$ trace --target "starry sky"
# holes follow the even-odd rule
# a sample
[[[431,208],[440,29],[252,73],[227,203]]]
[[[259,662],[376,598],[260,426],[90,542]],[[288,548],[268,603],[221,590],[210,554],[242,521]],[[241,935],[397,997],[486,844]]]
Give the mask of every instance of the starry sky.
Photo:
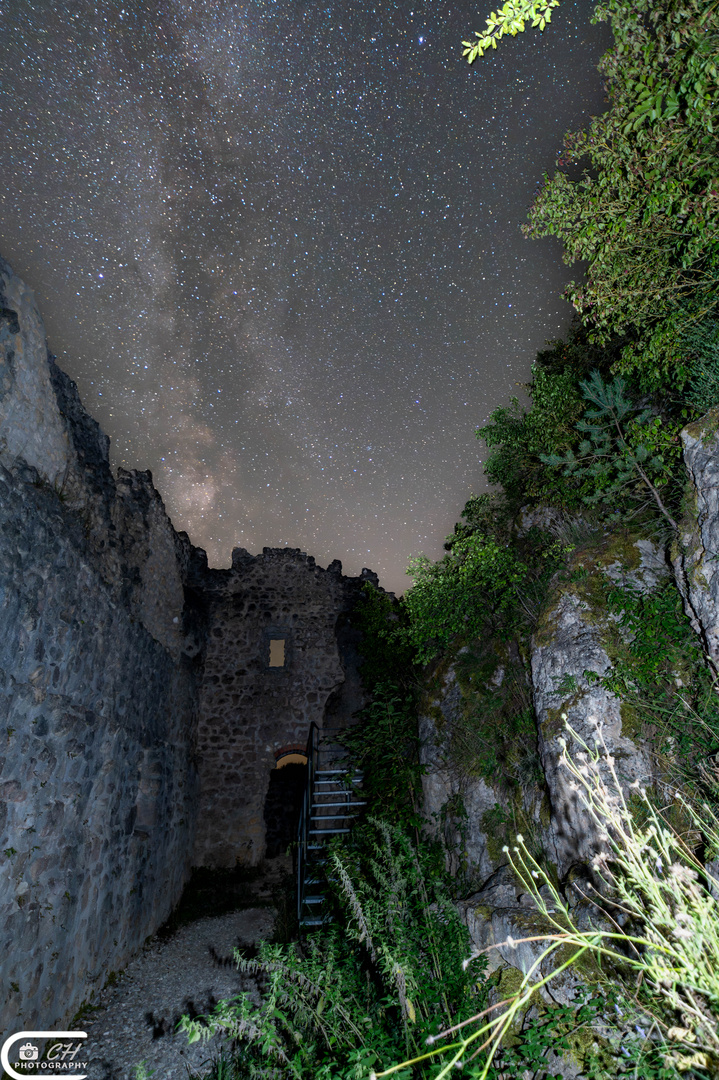
[[[323,565],[339,557],[347,574],[372,567],[386,588],[404,592],[408,559],[421,551],[435,559],[469,495],[484,489],[477,427],[527,379],[536,350],[565,330],[573,313],[560,294],[577,269],[564,267],[556,240],[527,241],[519,231],[543,171],[553,170],[564,134],[605,108],[597,61],[610,42],[607,27],[590,25],[593,0],[562,0],[547,31],[521,34],[470,68],[461,57],[461,40],[485,24],[482,0],[71,0],[5,0],[0,6],[0,252],[35,291],[57,361],[77,382],[86,407],[111,437],[113,464],[151,470],[174,524],[208,552],[211,566],[228,566],[233,545],[257,552],[264,546],[299,546]]]

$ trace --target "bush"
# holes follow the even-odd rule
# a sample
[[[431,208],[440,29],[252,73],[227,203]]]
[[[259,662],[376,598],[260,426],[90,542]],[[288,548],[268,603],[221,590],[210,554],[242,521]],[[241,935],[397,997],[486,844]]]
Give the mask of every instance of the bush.
[[[700,324],[687,334],[683,344],[692,358],[690,386],[686,396],[688,401],[701,415],[719,403],[719,322],[708,320]]]
[[[221,1033],[240,1044],[232,1065],[232,1080],[253,1077],[315,1077],[324,1080],[360,1080],[376,1062],[418,1052],[427,1037],[452,1021],[466,1019],[486,998],[480,973],[464,969],[462,962],[468,951],[468,938],[430,851],[412,844],[396,826],[372,818],[356,831],[352,845],[332,851],[330,877],[335,897],[334,922],[311,935],[302,948],[262,943],[258,959],[237,958],[241,970],[261,976],[265,983],[262,1003],[257,1007],[247,994],[219,1003],[211,1015],[194,1019],[184,1016],[179,1024],[192,1042]]]
[[[680,836],[636,781],[633,785],[643,810],[638,816],[627,802],[603,740],[601,725],[597,725],[595,746],[589,747],[566,725],[575,750],[571,756],[565,739],[562,762],[573,778],[571,782],[596,826],[601,847],[592,862],[597,886],[593,889],[599,911],[622,913],[626,928],[578,930],[563,895],[528,851],[520,834],[508,858],[544,918],[555,928],[545,951],[523,978],[501,1014],[491,1017],[489,1009],[440,1033],[431,1041],[453,1040],[431,1052],[442,1063],[435,1080],[451,1075],[456,1065],[478,1080],[505,1074],[506,1068],[526,1066],[528,1048],[538,1043],[534,1065],[541,1056],[541,1039],[535,1022],[517,1048],[505,1044],[518,1017],[527,1010],[537,991],[588,952],[611,966],[615,989],[613,994],[600,985],[585,1019],[611,1021],[610,997],[618,1017],[622,1016],[621,1045],[629,1073],[637,1077],[674,1077],[682,1073],[719,1075],[719,905],[716,885],[709,880],[691,841],[702,837],[714,859],[719,852],[719,820],[708,802],[698,807],[677,790],[673,794],[690,829]],[[550,953],[563,958],[549,975],[538,978],[539,967]],[[593,1070],[593,1076],[621,1073],[621,1057],[610,1072]],[[394,1072],[394,1068],[374,1074],[379,1078]],[[716,775],[712,781],[714,796],[719,789]],[[597,1010],[597,1001],[604,996],[604,1007]]]
[[[564,502],[566,497],[560,471],[547,468],[544,456],[569,450],[578,441],[575,426],[585,407],[572,371],[554,372],[535,366],[532,380],[525,388],[532,404],[530,410],[522,410],[516,397],[512,399],[510,406],[497,409],[490,415],[489,422],[475,433],[491,449],[483,470],[490,483],[501,485],[508,500],[514,504],[533,499]]]
[[[595,19],[611,23],[615,43],[600,63],[609,94],[610,108],[595,118],[587,131],[566,136],[563,165],[584,161],[588,166],[579,180],[560,170],[545,183],[533,205],[525,232],[533,236],[555,235],[563,241],[566,261],[587,260],[586,280],[569,284],[566,294],[599,340],[630,330],[635,339],[623,349],[624,370],[637,369],[646,385],[681,385],[688,373],[680,345],[683,334],[700,313],[716,313],[719,296],[719,202],[716,183],[717,140],[719,133],[719,35],[715,8],[701,0],[607,0],[596,9]]]

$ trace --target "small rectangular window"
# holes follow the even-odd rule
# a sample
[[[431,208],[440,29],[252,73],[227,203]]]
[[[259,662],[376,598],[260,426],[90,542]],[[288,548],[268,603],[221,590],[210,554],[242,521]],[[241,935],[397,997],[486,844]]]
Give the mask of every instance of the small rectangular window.
[[[269,664],[270,667],[284,667],[285,663],[285,639],[272,638],[269,643],[270,647]]]

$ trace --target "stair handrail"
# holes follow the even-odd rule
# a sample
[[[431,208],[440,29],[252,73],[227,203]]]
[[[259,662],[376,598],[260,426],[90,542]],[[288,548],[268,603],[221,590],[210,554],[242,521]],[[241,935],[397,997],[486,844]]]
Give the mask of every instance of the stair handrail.
[[[306,747],[306,756],[307,760],[305,786],[298,828],[297,865],[297,923],[301,925],[307,863],[308,859],[309,832],[311,825],[311,814],[315,776],[319,757],[319,729],[316,723],[312,722],[310,726]]]

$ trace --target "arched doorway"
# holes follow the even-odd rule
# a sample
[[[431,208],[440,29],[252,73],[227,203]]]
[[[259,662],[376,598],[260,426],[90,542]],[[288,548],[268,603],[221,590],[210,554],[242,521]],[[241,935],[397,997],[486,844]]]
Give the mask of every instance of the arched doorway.
[[[307,771],[305,754],[294,749],[278,757],[277,765],[270,774],[270,779],[264,807],[264,817],[266,836],[266,858],[272,858],[285,854],[289,845],[296,841],[299,818]]]

